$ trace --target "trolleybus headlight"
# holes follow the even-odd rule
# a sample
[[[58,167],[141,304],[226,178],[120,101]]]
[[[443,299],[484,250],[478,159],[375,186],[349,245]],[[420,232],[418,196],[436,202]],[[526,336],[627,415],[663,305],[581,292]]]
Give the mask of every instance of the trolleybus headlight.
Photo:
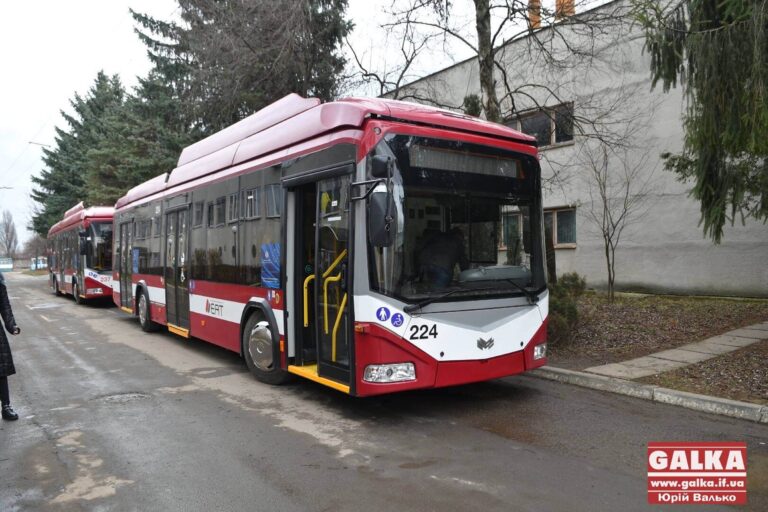
[[[93,288],[91,289],[87,289],[86,292],[88,294],[102,294],[103,292],[104,291],[100,288],[93,289]]]
[[[533,359],[536,360],[544,358],[546,355],[547,344],[545,343],[541,343],[543,344],[536,345],[534,346],[533,355]]]
[[[413,363],[393,363],[395,364],[369,365],[365,368],[363,380],[367,382],[378,383],[386,383],[407,381],[416,379],[415,371],[415,367]]]

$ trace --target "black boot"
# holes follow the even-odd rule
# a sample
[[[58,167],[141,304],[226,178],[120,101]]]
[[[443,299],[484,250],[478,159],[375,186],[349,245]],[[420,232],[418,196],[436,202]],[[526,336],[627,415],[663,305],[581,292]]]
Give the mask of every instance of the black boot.
[[[2,406],[2,420],[13,421],[18,420],[19,417],[17,413],[13,410],[9,404]]]

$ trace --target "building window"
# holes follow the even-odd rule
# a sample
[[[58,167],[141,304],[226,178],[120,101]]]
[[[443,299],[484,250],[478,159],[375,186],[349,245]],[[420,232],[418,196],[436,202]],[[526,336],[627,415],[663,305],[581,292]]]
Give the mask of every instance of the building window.
[[[152,226],[151,228],[153,237],[156,238],[161,236],[160,220],[160,216],[153,216],[151,219]]]
[[[521,114],[518,118],[511,120],[507,125],[522,132],[535,137],[540,148],[556,144],[568,142],[573,140],[573,103],[565,103],[555,107],[539,109],[534,112]]]
[[[229,195],[228,202],[228,207],[227,222],[236,222],[238,219],[238,196],[237,192]]]
[[[225,223],[226,205],[226,196],[222,196],[217,198],[215,202],[215,225],[221,225]]]
[[[551,145],[551,120],[549,114],[546,112],[542,111],[527,115],[521,118],[519,122],[521,131],[536,138],[537,142],[539,146]]]
[[[551,233],[554,247],[559,248],[574,248],[577,242],[576,231],[576,213],[574,208],[567,209],[558,209],[548,210],[544,212],[545,218],[545,228],[547,233]]]
[[[214,210],[214,206],[213,202],[209,202],[208,204],[207,202],[207,227],[212,227],[215,225]]]
[[[204,214],[204,201],[194,202],[193,213],[193,225],[192,223],[193,228],[196,227],[202,226],[203,222]]]
[[[243,192],[243,214],[245,218],[257,218],[261,216],[261,196],[259,188],[255,188]]]
[[[151,220],[137,220],[136,234],[135,238],[138,240],[142,240],[151,237]]]
[[[508,213],[504,212],[502,218],[502,236],[500,242],[500,248],[513,248],[518,244],[522,237],[521,213]]]
[[[266,217],[279,217],[282,213],[282,192],[280,184],[272,184],[265,187],[266,203],[267,208]]]
[[[554,124],[554,143],[559,143],[571,141],[573,140],[573,103],[569,103],[555,107],[553,120]]]

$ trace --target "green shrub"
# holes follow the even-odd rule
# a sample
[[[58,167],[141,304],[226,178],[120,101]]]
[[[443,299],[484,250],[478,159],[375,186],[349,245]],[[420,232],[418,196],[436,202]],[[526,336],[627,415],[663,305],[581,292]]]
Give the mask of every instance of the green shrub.
[[[557,283],[550,285],[548,332],[548,340],[552,343],[560,343],[567,342],[578,325],[579,317],[577,305],[579,297],[583,294],[586,288],[586,280],[574,272],[560,276]]]
[[[462,107],[465,114],[472,116],[479,117],[482,112],[482,103],[479,95],[473,94],[469,95],[465,96]]]

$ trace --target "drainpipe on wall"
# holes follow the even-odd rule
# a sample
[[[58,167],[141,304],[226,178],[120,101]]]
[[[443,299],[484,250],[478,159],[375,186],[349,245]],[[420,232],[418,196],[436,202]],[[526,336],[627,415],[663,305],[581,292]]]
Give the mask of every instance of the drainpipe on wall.
[[[575,0],[556,0],[555,20],[558,21],[564,18],[575,15]]]
[[[529,29],[534,30],[540,28],[541,24],[541,0],[529,0],[528,11],[528,19]]]

